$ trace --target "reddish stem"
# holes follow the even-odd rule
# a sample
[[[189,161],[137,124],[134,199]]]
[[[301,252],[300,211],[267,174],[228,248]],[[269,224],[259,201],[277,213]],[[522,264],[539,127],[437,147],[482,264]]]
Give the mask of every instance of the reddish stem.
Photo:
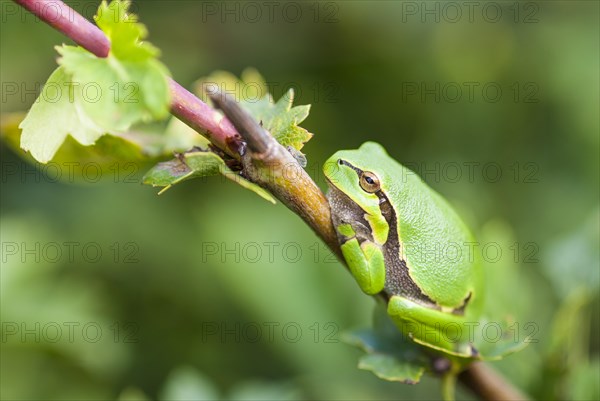
[[[101,30],[63,2],[58,0],[13,0],[39,18],[67,36],[84,48],[99,57],[105,57],[109,54],[110,46],[110,41]]]
[[[205,136],[216,146],[238,160],[240,156],[237,150],[239,139],[239,135],[230,121],[169,77],[169,84],[171,95],[171,113],[192,128]],[[107,57],[110,50],[110,41],[101,30],[63,2],[59,0],[13,0],[17,3],[98,57]]]
[[[202,133],[209,141],[230,155],[239,159],[240,156],[239,149],[240,136],[230,121],[172,79],[169,77],[169,83],[171,95],[171,113],[179,119],[198,132]]]

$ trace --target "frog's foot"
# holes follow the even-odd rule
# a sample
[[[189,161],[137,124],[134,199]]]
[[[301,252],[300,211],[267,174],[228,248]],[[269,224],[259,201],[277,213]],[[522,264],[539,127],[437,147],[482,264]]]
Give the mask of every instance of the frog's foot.
[[[341,250],[353,276],[356,280],[361,288],[366,294],[373,295],[379,293],[384,289],[385,281],[385,263],[383,254],[380,248],[375,244],[369,241],[364,241],[361,245],[356,238],[352,238],[341,245]]]

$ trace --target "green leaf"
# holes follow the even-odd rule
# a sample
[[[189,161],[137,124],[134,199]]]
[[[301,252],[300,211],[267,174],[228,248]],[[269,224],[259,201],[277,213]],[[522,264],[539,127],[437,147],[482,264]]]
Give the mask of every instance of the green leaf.
[[[147,42],[142,42],[147,36],[147,29],[143,24],[139,23],[137,15],[128,12],[131,2],[126,0],[117,0],[113,1],[109,4],[103,0],[98,9],[97,14],[93,17],[98,27],[107,35],[111,42],[111,48],[110,52],[117,58],[124,61],[144,61],[158,56],[160,52],[157,48]]]
[[[140,173],[150,168],[155,164],[176,152],[182,152],[195,146],[206,146],[208,141],[176,118],[172,118],[165,130],[158,127],[136,126],[134,130],[123,133],[105,135],[99,138],[93,146],[85,146],[68,136],[53,157],[50,166],[36,166],[41,170],[47,170],[50,174],[51,178],[71,183],[96,182],[97,178],[109,179],[115,182],[136,182],[140,177]],[[28,162],[35,165],[39,163],[35,158],[21,150],[20,143],[22,132],[18,125],[26,118],[26,113],[22,112],[0,113],[0,139],[14,152]]]
[[[220,157],[211,151],[197,149],[184,153],[179,154],[177,158],[166,162],[159,163],[144,176],[143,183],[145,184],[164,187],[159,193],[160,194],[164,192],[174,185],[189,179],[216,175],[220,174],[242,186],[254,192],[270,202],[275,203],[274,198],[265,190],[259,186],[247,180],[230,169]]]
[[[218,175],[220,172],[220,164],[224,162],[216,155],[211,152],[191,152],[189,153],[180,154],[178,158],[168,161],[159,163],[144,176],[143,183],[155,186],[160,186],[165,187],[161,192],[168,190],[171,186],[192,178]]]
[[[21,142],[21,149],[30,152],[35,159],[42,163],[46,163],[52,159],[58,149],[69,134],[82,145],[91,145],[106,132],[89,120],[86,115],[79,110],[72,96],[72,87],[69,83],[70,79],[64,68],[60,67],[51,74],[40,95],[25,118],[18,127],[22,129]]]
[[[361,357],[358,365],[360,369],[371,371],[379,378],[389,381],[397,381],[409,384],[417,384],[425,370],[425,367],[406,361],[402,361],[395,357],[390,355],[380,354],[368,354]]]
[[[109,82],[114,101],[122,105],[128,105],[142,115],[140,120],[147,118],[162,119],[168,115],[170,95],[167,78],[170,74],[167,68],[157,60],[160,50],[145,40],[147,36],[147,29],[143,24],[139,23],[136,15],[128,12],[130,1],[115,0],[108,4],[103,0],[94,19],[98,25],[108,37],[111,43],[111,48],[108,58],[99,60],[104,61],[113,69],[109,75],[116,74],[121,81]],[[137,109],[130,104],[139,104]],[[85,76],[86,71],[80,71]]]
[[[291,89],[275,103],[268,91],[265,81],[255,69],[247,69],[242,74],[241,80],[228,72],[218,71],[205,78],[201,78],[196,84],[196,94],[205,101],[211,102],[206,93],[207,85],[215,85],[222,91],[234,96],[241,106],[245,109],[271,133],[281,145],[299,150],[314,136],[299,125],[309,115],[310,105],[292,107],[295,92]]]
[[[55,48],[61,56],[57,62],[61,65],[50,77],[21,127],[23,132],[20,146],[40,162],[45,163],[51,160],[69,135],[82,145],[88,146],[94,144],[98,138],[107,133],[116,134],[129,130],[133,124],[165,118],[169,113],[170,94],[167,78],[170,72],[156,59],[159,50],[143,40],[147,35],[146,27],[137,22],[137,16],[127,13],[130,2],[117,0],[108,4],[103,0],[95,18],[100,28],[106,33],[111,43],[111,53],[105,58],[99,58],[81,47],[65,46]]]
[[[135,123],[161,119],[167,116],[169,112],[169,92],[167,80],[168,71],[158,61],[150,59],[136,62],[122,61],[111,54],[106,58],[99,58],[79,47],[64,46],[56,48],[61,56],[58,61],[72,77],[72,85],[74,89],[74,101],[96,125],[101,127],[106,131],[126,131]]]
[[[276,138],[278,142],[284,146],[290,146],[298,150],[302,149],[305,143],[309,141],[313,135],[306,130],[298,125],[305,120],[310,111],[310,105],[292,107],[294,96],[294,92],[292,88],[274,104],[270,96],[265,97],[259,101],[251,103],[247,102],[241,103],[257,120],[262,121],[263,126]]]
[[[360,348],[367,353],[360,358],[358,367],[372,372],[381,379],[389,381],[397,381],[409,384],[418,383],[424,372],[428,369],[430,356],[425,353],[423,349],[400,334],[389,318],[384,307],[378,305],[374,312],[374,324],[372,328],[360,330],[344,334],[343,340],[348,343]]]

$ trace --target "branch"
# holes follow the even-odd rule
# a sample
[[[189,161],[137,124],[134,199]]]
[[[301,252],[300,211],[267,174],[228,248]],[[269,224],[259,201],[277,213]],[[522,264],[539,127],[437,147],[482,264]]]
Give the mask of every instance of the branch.
[[[233,124],[248,146],[248,150],[242,157],[243,170],[250,180],[267,189],[290,209],[301,217],[341,260],[345,264],[331,220],[330,209],[327,199],[312,179],[291,154],[281,145],[234,100],[216,88],[208,87],[209,94],[216,107],[220,108]]]
[[[207,138],[213,144],[234,158],[241,161],[246,175],[252,181],[269,190],[290,209],[300,216],[335,253],[345,265],[330,218],[330,210],[327,200],[314,182],[288,151],[284,148],[254,120],[248,117],[234,101],[217,92],[213,92],[211,98],[215,103],[229,118],[223,116],[173,80],[169,78],[169,85],[171,93],[171,113],[192,128]],[[110,50],[110,42],[101,30],[60,0],[13,0],[87,50],[99,57],[108,57]],[[473,363],[467,370],[460,374],[459,380],[484,400],[523,400],[527,398],[490,368],[481,363]],[[248,142],[248,151],[244,152],[244,142]],[[293,166],[293,175],[288,171]]]
[[[514,387],[503,377],[489,366],[481,362],[475,362],[470,365],[468,369],[459,374],[459,381],[464,385],[470,389],[483,400],[509,400],[513,401],[522,400],[528,400],[528,397]]]

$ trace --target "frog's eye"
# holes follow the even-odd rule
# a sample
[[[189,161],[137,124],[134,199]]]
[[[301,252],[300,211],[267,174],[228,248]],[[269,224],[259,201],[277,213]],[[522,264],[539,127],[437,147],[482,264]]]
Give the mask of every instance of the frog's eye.
[[[365,191],[369,193],[374,193],[380,190],[380,183],[378,178],[375,174],[371,172],[366,171],[361,173],[360,180],[359,180],[361,188]]]

